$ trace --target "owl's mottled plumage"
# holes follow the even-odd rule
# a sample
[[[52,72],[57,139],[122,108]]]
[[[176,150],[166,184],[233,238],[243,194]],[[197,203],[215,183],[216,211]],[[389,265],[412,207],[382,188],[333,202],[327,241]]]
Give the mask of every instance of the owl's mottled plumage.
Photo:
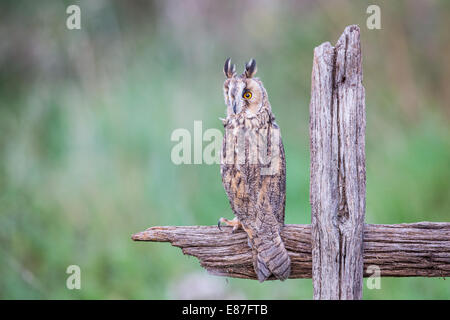
[[[253,59],[246,64],[244,74],[236,75],[234,66],[228,58],[223,69],[227,78],[224,84],[224,94],[227,107],[227,117],[223,120],[225,129],[221,159],[221,169],[222,181],[236,218],[230,221],[222,218],[218,221],[232,225],[236,228],[241,227],[246,231],[253,254],[253,265],[259,281],[264,281],[272,275],[281,280],[288,278],[290,271],[290,259],[280,236],[281,229],[284,225],[285,201],[285,156],[279,128],[275,121],[265,88],[259,79],[253,77],[256,72],[256,63]]]

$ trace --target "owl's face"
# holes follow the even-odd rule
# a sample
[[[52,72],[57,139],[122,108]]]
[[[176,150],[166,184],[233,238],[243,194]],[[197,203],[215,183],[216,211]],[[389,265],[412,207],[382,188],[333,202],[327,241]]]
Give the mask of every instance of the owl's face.
[[[253,117],[260,111],[266,98],[266,93],[261,81],[258,79],[253,77],[256,73],[257,69],[255,60],[253,58],[246,64],[244,73],[238,76],[235,72],[235,65],[231,63],[229,58],[225,61],[224,71],[226,78],[224,85],[224,93],[225,103],[227,106],[227,116],[232,117],[238,115],[243,115],[247,117]]]

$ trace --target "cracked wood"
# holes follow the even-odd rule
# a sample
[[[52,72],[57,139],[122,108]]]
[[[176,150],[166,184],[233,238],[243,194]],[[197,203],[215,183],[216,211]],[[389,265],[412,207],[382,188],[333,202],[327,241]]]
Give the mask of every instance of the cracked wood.
[[[364,276],[373,275],[367,272],[367,268],[372,265],[379,267],[382,277],[450,277],[450,223],[419,222],[421,223],[387,225],[377,224],[366,224],[364,230]],[[184,254],[194,256],[198,258],[202,267],[206,268],[212,274],[236,278],[257,279],[253,269],[251,251],[248,246],[246,234],[242,231],[231,234],[231,227],[221,227],[225,230],[220,232],[216,226],[169,226],[165,227],[153,227],[132,236],[133,241],[169,242],[174,246],[181,248]],[[281,233],[292,263],[291,279],[300,278],[311,278],[312,270],[311,225],[286,225]]]
[[[358,26],[348,26],[334,47],[327,42],[315,48],[312,75],[310,111],[310,200],[312,212],[312,247],[314,299],[362,299],[363,259],[363,232],[365,212],[365,191],[366,187],[365,166],[365,115],[364,88],[362,84],[362,73],[360,39],[360,32]]]

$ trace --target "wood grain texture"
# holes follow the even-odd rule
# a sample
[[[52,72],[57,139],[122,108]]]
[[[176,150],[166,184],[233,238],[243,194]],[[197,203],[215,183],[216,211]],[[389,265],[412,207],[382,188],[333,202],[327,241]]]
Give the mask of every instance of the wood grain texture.
[[[364,230],[364,276],[373,275],[367,272],[368,266],[376,266],[380,268],[381,277],[450,277],[450,223],[418,222],[420,223],[387,225],[377,224],[366,224]],[[181,248],[184,254],[194,256],[198,258],[202,267],[206,268],[212,274],[236,278],[257,279],[253,268],[251,250],[248,246],[246,232],[240,231],[231,234],[231,227],[222,227],[223,231],[219,231],[217,226],[167,226],[163,227],[153,227],[132,236],[133,241],[169,242],[174,246]],[[282,237],[291,259],[291,279],[302,278],[311,278],[312,270],[311,225],[286,225],[282,232]]]
[[[361,299],[363,282],[363,233],[365,210],[366,177],[365,172],[365,115],[364,88],[362,84],[362,75],[360,33],[358,26],[348,26],[334,48],[327,42],[315,48],[312,75],[310,111],[310,200],[312,211],[312,247],[314,299]]]

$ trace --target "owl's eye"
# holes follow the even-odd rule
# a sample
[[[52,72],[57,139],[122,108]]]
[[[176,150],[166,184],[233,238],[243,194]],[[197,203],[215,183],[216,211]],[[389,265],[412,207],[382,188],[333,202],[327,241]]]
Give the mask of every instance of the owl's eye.
[[[250,91],[246,91],[245,93],[244,91],[243,98],[247,100],[248,100],[252,97],[252,93]]]

